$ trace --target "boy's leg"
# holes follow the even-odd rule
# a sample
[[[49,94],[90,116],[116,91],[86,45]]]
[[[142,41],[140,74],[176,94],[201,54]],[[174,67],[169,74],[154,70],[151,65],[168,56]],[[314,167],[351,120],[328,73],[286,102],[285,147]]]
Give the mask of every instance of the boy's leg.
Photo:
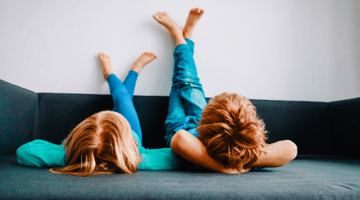
[[[173,84],[170,94],[170,98],[167,118],[165,122],[166,133],[165,137],[167,146],[170,146],[170,142],[172,137],[177,130],[181,129],[183,122],[185,118],[185,112],[182,104],[182,100],[179,92],[177,86]],[[185,45],[187,44],[185,38],[183,37],[183,33],[180,27],[172,20],[170,16],[168,16],[166,12],[157,12],[156,15],[153,15],[153,18],[168,29],[174,38],[176,42],[176,46],[181,44]]]
[[[174,51],[174,58],[175,62],[173,84],[178,90],[181,97],[186,115],[183,125],[182,129],[186,130],[192,134],[196,137],[199,136],[195,130],[196,124],[201,118],[201,113],[207,102],[206,101],[203,89],[199,79],[197,73],[195,62],[192,53],[190,45],[179,45]]]
[[[166,145],[170,147],[170,143],[173,136],[178,130],[182,129],[183,123],[185,119],[186,116],[181,96],[179,91],[173,83],[173,85],[171,89],[167,116],[165,122],[165,131],[166,129],[165,137]]]
[[[181,96],[186,116],[185,120],[184,120],[182,129],[186,130],[192,134],[197,137],[198,135],[196,131],[196,123],[201,119],[201,115],[202,111],[206,104],[206,101],[203,89],[199,79],[197,73],[195,62],[193,57],[194,53],[194,42],[190,39],[196,24],[204,13],[204,10],[196,8],[190,10],[189,15],[184,26],[183,35],[191,52],[191,56],[187,53],[181,53],[180,48],[174,50],[174,58],[175,62],[174,75],[175,78],[173,78],[174,84],[179,84],[179,88],[181,88]]]
[[[170,94],[168,113],[165,123],[165,127],[166,131],[165,138],[167,146],[170,146],[170,142],[174,134],[179,130],[184,128],[184,123],[186,119],[186,115],[184,105],[184,101],[183,101],[180,88],[175,84],[173,83]],[[189,39],[185,38],[185,39],[193,54],[194,42]],[[176,74],[175,69],[174,67],[173,80],[176,80]]]
[[[194,42],[189,38],[185,38],[186,41],[188,46],[190,47],[192,54],[193,56],[194,54]]]
[[[183,32],[173,20],[165,13],[157,13],[154,17],[158,22],[168,28],[168,29],[174,37],[176,42],[176,47],[174,51],[174,59],[175,63],[173,77],[173,83],[170,95],[170,99],[167,119],[165,123],[166,131],[166,136],[165,136],[167,144],[169,147],[172,136],[180,129],[187,129],[187,125],[190,121],[195,125],[196,120],[193,120],[202,114],[201,113],[203,106],[193,102],[191,95],[195,95],[195,97],[202,97],[201,99],[206,103],[201,85],[199,82],[193,57],[193,43],[190,39],[184,40]],[[195,112],[198,116],[192,116]],[[192,111],[187,111],[189,107]],[[186,43],[189,42],[189,45]]]
[[[154,53],[150,52],[144,52],[134,63],[131,68],[127,76],[124,81],[124,85],[127,90],[132,100],[133,96],[137,79],[138,76],[142,68],[147,64],[157,58],[157,57]]]
[[[185,120],[184,127],[185,130],[188,130],[196,128],[196,124],[201,118],[201,113],[206,104],[206,101],[203,89],[199,79],[197,73],[195,62],[193,57],[194,53],[194,43],[191,39],[193,31],[197,23],[201,17],[204,13],[204,9],[193,8],[195,9],[191,9],[187,18],[185,26],[184,25],[183,35],[187,43],[187,46],[190,47],[191,52],[191,56],[187,54],[180,55],[178,52],[174,51],[175,64],[178,64],[178,66],[174,68],[174,74],[176,74],[178,82],[183,82],[179,86],[183,85],[181,94],[183,101],[185,111],[187,116]],[[197,137],[196,131],[190,131],[193,135]],[[188,67],[181,69],[183,63]]]

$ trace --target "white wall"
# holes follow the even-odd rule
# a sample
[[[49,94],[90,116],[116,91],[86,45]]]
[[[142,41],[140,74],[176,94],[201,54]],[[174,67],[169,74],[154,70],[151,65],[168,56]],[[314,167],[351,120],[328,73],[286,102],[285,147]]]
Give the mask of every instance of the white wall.
[[[169,33],[151,17],[157,11],[167,11],[180,26],[184,25],[189,10],[195,6],[205,9],[205,14],[198,24],[193,36],[195,43],[195,60],[198,67],[198,72],[207,97],[211,97],[225,91],[239,93],[251,99],[329,101],[360,97],[360,3],[349,0],[273,0],[223,1],[191,0],[173,1],[163,0],[141,1],[79,0],[75,1],[65,0],[33,0],[29,1],[9,0],[0,0],[0,79],[4,80],[37,92],[80,93],[109,94],[107,84],[102,78],[101,69],[97,59],[97,52],[103,52],[111,56],[114,72],[123,80],[135,59],[144,51],[151,51],[157,54],[158,58],[146,67],[139,76],[135,94],[167,96],[170,92],[173,63],[172,52],[175,45]]]

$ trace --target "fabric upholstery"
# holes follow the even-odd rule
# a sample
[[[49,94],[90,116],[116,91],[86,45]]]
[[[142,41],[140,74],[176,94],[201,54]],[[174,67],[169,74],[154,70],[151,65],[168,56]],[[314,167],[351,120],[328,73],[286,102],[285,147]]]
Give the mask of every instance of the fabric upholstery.
[[[255,100],[250,100],[256,107],[260,118],[264,120],[268,131],[269,143],[280,140],[289,139],[295,142],[299,148],[299,153],[304,154],[331,154],[331,138],[328,134],[331,132],[328,120],[328,103],[318,102],[285,101]],[[58,144],[66,137],[77,124],[94,113],[102,110],[111,109],[113,105],[110,95],[69,94],[39,93],[39,122],[36,130],[34,139],[43,139]],[[165,133],[164,124],[167,113],[167,106],[169,101],[169,97],[142,96],[134,96],[134,104],[140,119],[143,135],[143,146],[149,148],[160,148],[165,147],[164,137]]]
[[[337,151],[332,153],[335,153],[345,155],[355,158],[360,158],[359,148],[360,140],[360,98],[351,99],[333,102],[330,103],[331,122],[332,134],[332,148]]]
[[[239,175],[232,175],[200,171],[141,171],[131,174],[100,175],[87,177],[76,177],[68,175],[60,175],[51,173],[46,169],[19,166],[16,162],[15,156],[0,156],[0,179],[7,183],[0,186],[0,199],[247,199],[295,199],[340,199],[360,199],[360,160],[338,159],[297,159],[280,168],[266,168],[252,171]]]
[[[112,99],[110,95],[70,94],[43,93],[39,93],[39,111],[37,127],[34,134],[34,139],[42,139],[56,144],[60,144],[65,137],[82,121],[93,114],[102,110],[111,110],[113,107]]]
[[[34,139],[43,139],[58,145],[78,123],[95,113],[104,110],[109,110],[114,106],[110,95],[43,93],[38,94],[6,82],[0,79],[0,199],[341,199],[360,199],[360,160],[347,158],[359,158],[358,149],[360,118],[360,98],[331,102],[256,100],[250,99],[257,109],[258,116],[264,120],[268,134],[268,143],[286,139],[290,139],[297,144],[299,153],[298,157],[285,166],[277,168],[267,168],[252,170],[239,176],[202,171],[196,171],[191,163],[186,163],[186,169],[179,171],[140,171],[133,174],[121,174],[92,176],[85,178],[51,173],[45,168],[36,168],[21,166],[16,162],[15,150],[21,145]],[[141,123],[143,135],[143,146],[147,148],[160,148],[165,147],[164,137],[165,133],[164,124],[166,118],[169,97],[147,96],[135,96],[133,100]]]
[[[38,96],[36,93],[9,83],[2,80],[0,80],[0,147],[0,155],[14,154],[17,148],[21,145],[31,140],[33,136],[37,117],[38,101]]]
[[[268,139],[267,144],[281,140],[289,139],[296,143],[298,147],[299,154],[328,154],[332,153],[331,142],[331,130],[329,120],[329,116],[328,103],[322,102],[298,101],[260,100],[250,100],[257,109],[257,112],[260,118],[264,120],[266,126],[266,130],[268,130]]]

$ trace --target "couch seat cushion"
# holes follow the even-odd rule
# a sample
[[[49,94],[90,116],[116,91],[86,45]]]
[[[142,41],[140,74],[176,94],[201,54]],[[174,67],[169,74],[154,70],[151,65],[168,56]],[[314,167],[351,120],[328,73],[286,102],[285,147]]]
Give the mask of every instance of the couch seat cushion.
[[[360,160],[342,159],[297,159],[280,168],[268,168],[253,170],[242,175],[232,175],[209,172],[193,171],[141,171],[131,174],[102,175],[87,177],[79,177],[54,174],[43,168],[24,167],[17,164],[15,155],[0,156],[0,199],[155,199],[258,199],[360,199]]]

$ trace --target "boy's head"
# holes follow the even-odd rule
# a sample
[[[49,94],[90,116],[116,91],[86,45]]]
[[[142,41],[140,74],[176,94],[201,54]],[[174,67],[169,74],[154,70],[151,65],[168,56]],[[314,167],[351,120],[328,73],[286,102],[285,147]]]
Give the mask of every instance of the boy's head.
[[[202,118],[197,129],[200,139],[206,147],[208,155],[228,168],[236,168],[241,172],[242,169],[250,168],[250,167],[259,157],[260,153],[265,152],[263,149],[266,139],[266,132],[263,120],[259,119],[256,113],[256,108],[246,97],[233,93],[223,93],[216,96],[207,104],[202,113]]]

